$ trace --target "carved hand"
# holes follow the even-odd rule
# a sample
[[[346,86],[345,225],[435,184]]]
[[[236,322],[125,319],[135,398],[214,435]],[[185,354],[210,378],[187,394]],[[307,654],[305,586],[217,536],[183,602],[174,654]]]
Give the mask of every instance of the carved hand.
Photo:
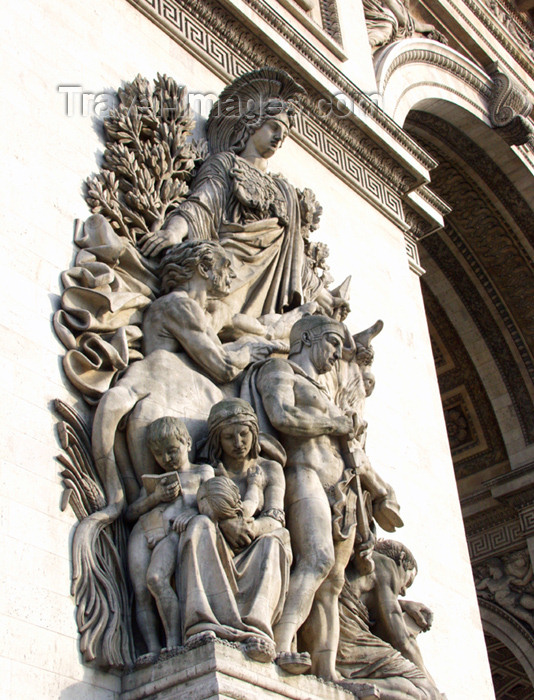
[[[188,509],[177,516],[173,522],[172,527],[173,530],[179,533],[183,532],[186,528],[188,524],[191,520],[197,513],[194,509]]]
[[[344,299],[337,296],[333,296],[331,292],[326,289],[322,289],[316,299],[317,304],[320,306],[324,313],[324,314],[341,322],[346,318],[350,310],[350,304]]]
[[[154,257],[158,255],[165,249],[181,242],[188,235],[188,225],[186,220],[180,216],[174,216],[168,223],[167,227],[146,236],[140,243],[140,248],[143,255],[147,257]]]
[[[268,341],[260,340],[258,341],[252,341],[246,345],[248,345],[250,356],[250,363],[255,362],[266,358],[274,352],[283,352],[287,351],[287,344],[281,341]]]
[[[362,558],[366,559],[370,559],[373,553],[376,540],[375,536],[371,534],[371,535],[367,540],[363,541],[357,543],[357,547],[358,555]],[[357,534],[357,538],[361,540],[361,535]]]
[[[261,489],[265,488],[266,481],[264,473],[262,469],[257,465],[253,466],[247,472],[247,485],[254,485]]]
[[[232,518],[227,520],[221,521],[220,527],[231,548],[237,550],[242,549],[250,544],[255,538],[255,534],[253,526],[253,521],[247,521],[241,518]]]
[[[332,317],[342,323],[347,317],[350,311],[350,306],[347,300],[337,297],[333,297],[333,308]]]
[[[341,415],[334,418],[333,421],[333,428],[332,434],[338,436],[351,435],[354,427],[352,415]]]
[[[157,485],[154,491],[154,495],[158,500],[158,502],[169,502],[174,500],[179,497],[180,491],[180,486],[179,482],[173,482],[169,484],[165,484],[160,482]]]
[[[403,611],[411,617],[421,629],[424,632],[428,631],[431,627],[433,620],[433,611],[425,605],[414,601],[404,600],[400,600],[399,602]]]

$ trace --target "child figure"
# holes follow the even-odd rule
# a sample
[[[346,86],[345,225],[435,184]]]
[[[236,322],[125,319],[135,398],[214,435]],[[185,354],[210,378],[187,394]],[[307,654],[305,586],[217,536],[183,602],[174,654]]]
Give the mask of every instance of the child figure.
[[[225,476],[216,476],[202,483],[197,493],[197,501],[199,512],[207,516],[215,522],[238,517],[248,520],[252,518],[263,501],[263,491],[265,484],[265,478],[260,466],[250,467],[247,473],[247,489],[244,499],[241,500],[238,486],[229,478]]]
[[[263,501],[263,491],[265,484],[265,478],[260,467],[256,466],[249,469],[247,473],[247,491],[242,501],[238,486],[229,478],[225,476],[216,476],[202,483],[197,491],[197,502],[199,512],[208,517],[214,522],[218,523],[224,520],[235,518],[242,518],[249,521],[254,515]]]
[[[237,485],[230,479],[225,476],[216,476],[202,483],[197,492],[197,499],[198,509],[201,514],[206,516],[216,523],[233,518],[239,518],[243,517],[243,505]]]
[[[211,466],[191,464],[188,455],[191,445],[191,438],[183,422],[173,417],[163,417],[150,424],[147,433],[148,446],[164,474],[142,475],[143,485],[138,499],[130,505],[126,513],[127,520],[135,523],[130,536],[128,546],[128,563],[136,601],[137,622],[149,651],[137,659],[136,666],[143,666],[156,662],[162,650],[158,635],[158,623],[152,600],[154,597],[165,632],[167,652],[179,646],[179,607],[178,598],[171,584],[177,563],[179,534],[184,531],[188,523],[198,512],[196,505],[197,492],[201,484],[212,477],[214,472]]]

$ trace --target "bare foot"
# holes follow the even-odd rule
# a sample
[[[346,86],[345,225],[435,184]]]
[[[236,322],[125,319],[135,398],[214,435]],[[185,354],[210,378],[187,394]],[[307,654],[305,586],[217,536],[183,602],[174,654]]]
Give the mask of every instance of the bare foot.
[[[155,664],[159,658],[159,652],[149,652],[142,655],[137,658],[135,664],[135,668],[143,668],[147,666]]]
[[[343,679],[338,683],[352,692],[356,698],[360,698],[363,700],[372,700],[381,697],[380,692],[376,686],[370,683],[357,681],[348,679]]]
[[[267,640],[255,637],[250,637],[243,643],[243,649],[246,655],[253,660],[263,663],[267,663],[272,662],[275,658],[276,652],[274,643]]]
[[[184,646],[188,650],[202,646],[208,643],[216,638],[215,632],[209,630],[204,632],[200,632],[191,636],[186,642]]]
[[[280,652],[275,659],[276,664],[284,670],[295,675],[303,674],[311,668],[311,656],[306,652],[301,653],[293,652]]]

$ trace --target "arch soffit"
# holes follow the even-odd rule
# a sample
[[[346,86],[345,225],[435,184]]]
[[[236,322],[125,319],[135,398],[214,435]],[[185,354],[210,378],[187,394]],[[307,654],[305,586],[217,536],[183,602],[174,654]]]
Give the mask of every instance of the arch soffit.
[[[384,111],[402,126],[409,111],[422,103],[431,103],[435,100],[449,102],[461,107],[491,127],[489,107],[493,85],[492,78],[477,65],[450,47],[432,40],[415,38],[403,40],[392,44],[379,51],[375,56],[375,68],[378,90]]]
[[[533,659],[534,643],[534,638],[514,617],[490,602],[479,598],[479,607],[484,631],[496,638],[510,650],[523,668],[530,681],[534,686],[534,663]]]
[[[423,248],[421,252],[421,260],[426,272],[425,283],[436,298],[475,365],[483,387],[493,409],[506,448],[507,456],[514,467],[526,460],[525,453],[526,449],[520,422],[496,360],[470,311],[466,307],[463,299],[458,293],[446,271],[442,270],[435,259]]]

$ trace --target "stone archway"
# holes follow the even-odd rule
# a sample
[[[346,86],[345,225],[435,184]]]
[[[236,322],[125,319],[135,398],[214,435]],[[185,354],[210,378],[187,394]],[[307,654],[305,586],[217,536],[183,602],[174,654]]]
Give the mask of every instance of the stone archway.
[[[534,639],[517,620],[497,606],[480,599],[480,610],[485,634],[495,690],[497,700],[534,700]]]
[[[534,321],[528,308],[534,303],[534,275],[532,271],[532,257],[534,249],[534,219],[530,205],[492,157],[462,131],[445,119],[417,110],[408,116],[404,126],[432,155],[440,164],[433,173],[432,187],[451,207],[444,230],[421,241],[421,257],[428,271],[424,279],[440,302],[475,365],[496,414],[512,468],[528,463],[534,456]],[[493,133],[486,127],[486,138]]]
[[[527,513],[534,499],[534,319],[531,312],[534,304],[534,157],[527,107],[518,106],[505,127],[498,114],[506,103],[504,74],[487,72],[448,47],[427,40],[411,39],[396,43],[376,53],[375,64],[383,107],[438,163],[428,187],[451,207],[443,229],[419,241],[421,263],[426,272],[422,281],[442,400],[472,562],[477,566],[495,555],[506,561],[513,552],[522,551],[532,567],[534,524],[529,524]],[[524,625],[488,600],[481,600],[481,612],[499,700],[534,697],[533,642]],[[510,124],[524,127],[523,136],[512,135]],[[508,80],[508,90],[515,89]]]
[[[453,49],[440,43],[426,39],[413,38],[396,42],[380,50],[375,54],[374,59],[378,90],[381,97],[381,107],[402,126],[408,114],[417,104],[419,108],[429,108],[437,100],[457,105],[491,126],[489,103],[492,95],[493,82],[490,76],[477,65]]]
[[[379,50],[374,56],[375,71],[380,105],[398,124],[403,125],[410,110],[418,109],[444,116],[444,104],[450,105],[453,117],[464,112],[484,124],[496,129],[509,145],[520,145],[534,142],[534,126],[528,118],[532,110],[532,104],[527,95],[507,73],[503,72],[497,62],[489,63],[484,69],[457,51],[441,43],[423,38],[413,38],[396,42]],[[529,169],[534,172],[531,160]]]

